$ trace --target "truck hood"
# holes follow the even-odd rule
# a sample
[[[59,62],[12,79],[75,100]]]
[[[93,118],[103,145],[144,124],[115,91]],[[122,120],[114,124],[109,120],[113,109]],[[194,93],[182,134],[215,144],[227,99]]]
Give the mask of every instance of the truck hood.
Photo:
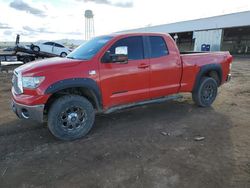
[[[23,65],[14,70],[17,72],[21,72],[23,76],[24,75],[27,75],[32,76],[35,74],[41,73],[50,70],[55,69],[59,70],[58,69],[62,68],[71,67],[79,64],[82,60],[77,60],[65,58],[53,57],[55,58],[49,58],[42,60],[34,61]]]

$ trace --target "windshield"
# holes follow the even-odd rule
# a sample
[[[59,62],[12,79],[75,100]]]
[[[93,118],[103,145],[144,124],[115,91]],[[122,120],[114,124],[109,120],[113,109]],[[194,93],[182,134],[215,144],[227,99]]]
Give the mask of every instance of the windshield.
[[[100,36],[102,37],[97,37],[92,39],[81,45],[68,55],[67,58],[77,59],[84,60],[90,60],[105,44],[113,38],[112,36]]]

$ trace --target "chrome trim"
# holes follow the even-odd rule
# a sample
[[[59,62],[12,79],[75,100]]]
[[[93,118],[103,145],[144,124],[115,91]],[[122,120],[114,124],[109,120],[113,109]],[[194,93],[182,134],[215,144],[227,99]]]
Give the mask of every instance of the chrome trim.
[[[21,94],[23,93],[22,82],[22,76],[21,72],[19,72],[15,70],[14,69],[14,73],[12,79],[12,85],[14,88],[15,95],[16,94]]]
[[[29,119],[29,116],[25,115],[24,112],[21,112],[21,116],[25,119]]]

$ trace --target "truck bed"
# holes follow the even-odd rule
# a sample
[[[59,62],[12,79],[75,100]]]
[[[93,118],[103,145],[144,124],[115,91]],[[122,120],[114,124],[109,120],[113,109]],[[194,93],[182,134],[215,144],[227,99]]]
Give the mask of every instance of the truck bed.
[[[224,62],[225,58],[226,58],[231,55],[230,54],[229,52],[185,52],[180,54],[182,62],[183,62],[183,66],[187,65],[187,66],[191,64],[194,66],[198,66],[208,64],[220,64]]]
[[[200,52],[196,53],[192,52],[187,52],[180,54],[181,59],[183,68],[183,72],[181,80],[181,87],[180,92],[188,92],[192,91],[196,78],[196,76],[202,67],[207,66],[205,65],[211,66],[215,65],[216,66],[221,66],[221,70],[225,70],[222,73],[222,83],[225,81],[229,72],[229,63],[232,59],[232,57],[229,52]]]

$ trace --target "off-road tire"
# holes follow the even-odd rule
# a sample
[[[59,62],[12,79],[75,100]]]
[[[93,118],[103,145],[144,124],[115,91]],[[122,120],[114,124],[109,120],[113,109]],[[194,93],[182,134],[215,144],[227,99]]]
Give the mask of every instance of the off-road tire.
[[[217,95],[218,88],[218,84],[216,80],[214,78],[208,77],[202,77],[198,84],[197,85],[194,89],[192,93],[192,96],[193,100],[198,106],[203,107],[207,107],[211,106],[211,105],[214,101]]]
[[[65,95],[56,100],[51,106],[48,113],[48,127],[52,134],[59,139],[64,140],[74,140],[80,138],[84,136],[90,131],[93,126],[95,118],[95,112],[91,103],[84,97],[76,95]],[[71,114],[75,114],[75,109],[82,109],[85,118],[81,118],[85,120],[83,124],[82,125],[78,127],[73,129],[73,125],[71,130],[70,131],[72,121],[71,121],[70,117]],[[80,120],[76,118],[78,123],[79,120],[80,122]],[[69,118],[65,118],[62,116],[65,116]],[[65,119],[66,121],[66,127],[65,124]],[[73,110],[69,109],[73,108]]]

